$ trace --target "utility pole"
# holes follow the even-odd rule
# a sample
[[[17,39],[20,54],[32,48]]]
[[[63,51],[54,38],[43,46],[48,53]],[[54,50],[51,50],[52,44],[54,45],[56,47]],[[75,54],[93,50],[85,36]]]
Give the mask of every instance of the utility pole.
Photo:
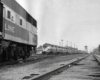
[[[75,47],[75,42],[74,44],[74,49]]]
[[[70,46],[72,47],[72,42],[70,42]]]
[[[68,46],[68,40],[67,42],[67,48]]]
[[[63,40],[61,40],[62,42],[62,50],[63,50]],[[63,52],[63,51],[62,51],[62,52]]]
[[[62,48],[63,46],[63,40],[61,40],[62,42]]]
[[[68,52],[68,40],[67,42],[67,54]]]

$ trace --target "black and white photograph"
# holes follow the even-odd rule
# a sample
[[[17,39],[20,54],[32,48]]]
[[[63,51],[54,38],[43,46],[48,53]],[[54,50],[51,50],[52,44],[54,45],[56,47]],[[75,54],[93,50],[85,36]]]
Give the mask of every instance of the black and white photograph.
[[[0,80],[100,80],[100,0],[0,0]]]

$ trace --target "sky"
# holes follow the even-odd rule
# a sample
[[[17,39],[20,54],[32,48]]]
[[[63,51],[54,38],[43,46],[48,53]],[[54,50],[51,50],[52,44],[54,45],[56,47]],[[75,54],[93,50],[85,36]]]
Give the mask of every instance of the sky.
[[[19,4],[23,6],[37,21],[38,33],[37,31],[38,37],[38,46],[43,44],[45,43],[49,43],[59,45],[59,41],[60,43],[62,39],[63,41],[63,45],[64,47],[67,43],[67,41],[69,46],[70,46],[72,42],[72,46],[74,46],[74,44],[80,49],[84,49],[84,45],[85,47],[86,45],[90,48],[88,49],[92,49],[96,47],[100,44],[100,0],[16,0]]]

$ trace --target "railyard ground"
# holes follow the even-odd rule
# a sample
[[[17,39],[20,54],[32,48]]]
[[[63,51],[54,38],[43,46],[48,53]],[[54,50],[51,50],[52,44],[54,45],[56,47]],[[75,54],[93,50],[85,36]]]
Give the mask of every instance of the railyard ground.
[[[60,74],[53,76],[49,79],[47,80],[100,80],[100,65],[98,65],[98,63],[93,56],[94,55],[91,55],[87,57],[78,63],[64,71]]]
[[[49,58],[43,57],[45,58],[47,58],[40,61],[34,63],[33,61],[32,63],[32,61],[26,64],[25,63],[21,63],[13,65],[9,65],[1,67],[0,68],[0,80],[22,80],[25,76],[29,76],[31,74],[39,74],[43,73],[47,71],[51,68],[53,67],[51,66],[56,66],[56,64],[62,62],[66,61],[79,57],[85,56],[87,54],[75,54],[71,55],[61,55],[57,56],[57,55],[54,57],[55,56],[51,57],[47,57]]]

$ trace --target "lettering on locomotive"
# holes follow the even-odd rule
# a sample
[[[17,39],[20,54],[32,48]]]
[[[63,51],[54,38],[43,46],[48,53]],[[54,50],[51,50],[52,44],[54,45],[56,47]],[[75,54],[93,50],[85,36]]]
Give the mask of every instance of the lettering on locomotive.
[[[9,31],[13,33],[14,33],[14,29],[16,29],[12,26],[8,25],[5,24],[5,30]]]

